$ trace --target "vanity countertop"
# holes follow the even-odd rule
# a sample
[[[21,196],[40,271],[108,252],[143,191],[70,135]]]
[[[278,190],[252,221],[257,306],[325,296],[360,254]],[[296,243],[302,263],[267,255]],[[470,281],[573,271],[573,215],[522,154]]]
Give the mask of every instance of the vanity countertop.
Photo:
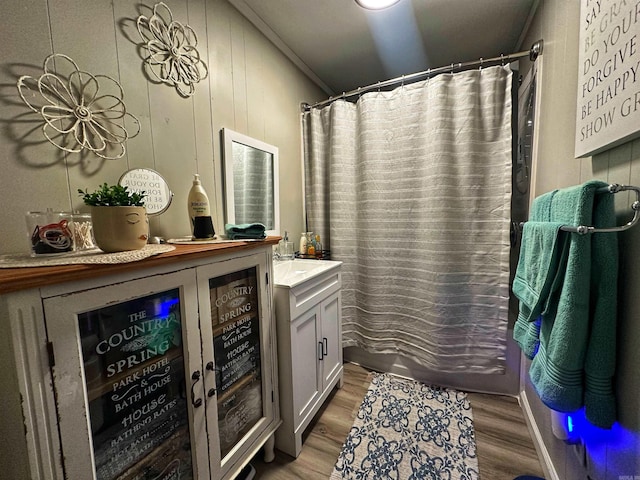
[[[294,259],[295,260],[278,261],[274,262],[274,283],[276,287],[285,287],[292,288],[313,278],[324,273],[339,267],[342,263],[341,261],[323,260],[316,260]]]
[[[214,244],[182,245],[175,245],[175,250],[134,262],[114,264],[94,264],[88,265],[78,264],[59,266],[15,268],[0,268],[0,294],[35,288],[67,282],[126,272],[149,267],[161,266],[188,260],[192,260],[257,248],[266,245],[276,245],[282,237],[276,236],[271,236],[260,242],[250,241],[227,242]]]

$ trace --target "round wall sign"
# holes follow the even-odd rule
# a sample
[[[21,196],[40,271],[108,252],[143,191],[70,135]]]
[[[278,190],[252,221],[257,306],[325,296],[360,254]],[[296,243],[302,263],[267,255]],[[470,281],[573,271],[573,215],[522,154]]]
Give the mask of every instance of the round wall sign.
[[[120,185],[128,188],[129,191],[138,192],[145,192],[145,207],[149,216],[158,215],[167,210],[171,203],[173,194],[164,178],[157,172],[151,169],[145,168],[130,169],[122,175],[119,181]]]

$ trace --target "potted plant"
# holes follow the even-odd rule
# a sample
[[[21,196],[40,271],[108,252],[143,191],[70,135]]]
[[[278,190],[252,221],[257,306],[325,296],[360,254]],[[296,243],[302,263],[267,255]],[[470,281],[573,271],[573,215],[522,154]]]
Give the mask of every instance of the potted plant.
[[[86,205],[90,206],[95,241],[99,248],[107,253],[141,249],[147,243],[148,235],[148,219],[144,204],[145,192],[130,192],[126,186],[102,184],[93,194],[78,188],[78,192]]]

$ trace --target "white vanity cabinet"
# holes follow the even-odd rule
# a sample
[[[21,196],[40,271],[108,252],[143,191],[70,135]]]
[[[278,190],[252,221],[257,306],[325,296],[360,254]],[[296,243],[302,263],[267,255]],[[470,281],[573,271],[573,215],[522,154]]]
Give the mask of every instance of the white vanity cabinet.
[[[273,435],[280,423],[278,399],[275,319],[272,313],[271,242],[241,248],[225,247],[210,252],[202,248],[165,258],[148,259],[126,272],[22,290],[0,296],[0,321],[12,332],[8,351],[0,352],[4,364],[14,367],[14,385],[4,385],[3,402],[9,404],[9,414],[21,415],[25,424],[22,432],[9,431],[11,421],[0,424],[0,434],[15,438],[17,443],[10,478],[61,480],[143,479],[218,480],[233,478],[266,442],[273,446]],[[19,404],[11,404],[11,397],[23,399]]]
[[[276,448],[296,458],[302,449],[302,434],[335,386],[342,387],[343,369],[341,313],[341,284],[340,261],[293,260],[275,263],[274,284],[275,307],[277,322],[280,399],[283,424],[276,433]]]

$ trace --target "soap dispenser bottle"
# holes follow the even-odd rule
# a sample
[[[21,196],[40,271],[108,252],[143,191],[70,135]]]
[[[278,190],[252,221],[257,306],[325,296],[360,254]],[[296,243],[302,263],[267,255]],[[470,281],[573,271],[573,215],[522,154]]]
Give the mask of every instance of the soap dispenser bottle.
[[[208,197],[200,182],[199,174],[194,174],[193,184],[188,195],[188,210],[192,229],[194,225],[194,218],[197,216],[210,216],[210,209]]]
[[[283,239],[279,243],[278,251],[280,259],[287,260],[292,260],[294,257],[294,243],[288,239],[288,231],[285,231]]]

